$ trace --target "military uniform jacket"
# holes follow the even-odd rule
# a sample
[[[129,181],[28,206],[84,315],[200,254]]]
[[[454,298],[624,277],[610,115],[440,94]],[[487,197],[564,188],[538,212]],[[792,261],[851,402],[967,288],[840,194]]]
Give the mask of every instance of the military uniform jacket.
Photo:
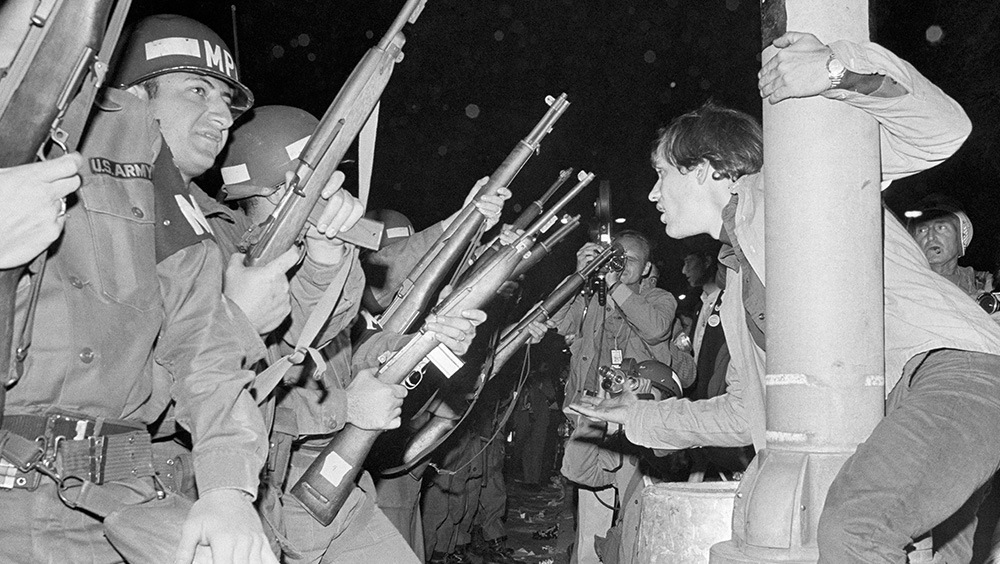
[[[109,89],[81,147],[86,163],[82,185],[69,207],[63,237],[53,245],[41,287],[31,344],[22,379],[8,391],[8,414],[42,414],[58,408],[101,418],[125,419],[150,424],[174,401],[177,421],[190,431],[194,444],[194,462],[201,493],[217,488],[238,488],[254,496],[267,445],[262,418],[246,389],[254,374],[240,369],[243,357],[230,312],[221,294],[222,264],[218,246],[203,232],[197,234],[197,222],[176,193],[154,194],[154,168],[162,143],[158,125],[151,117],[146,103],[128,93]],[[15,327],[19,327],[25,316],[29,285],[24,279],[18,291]],[[180,178],[169,159],[161,169],[175,189]]]

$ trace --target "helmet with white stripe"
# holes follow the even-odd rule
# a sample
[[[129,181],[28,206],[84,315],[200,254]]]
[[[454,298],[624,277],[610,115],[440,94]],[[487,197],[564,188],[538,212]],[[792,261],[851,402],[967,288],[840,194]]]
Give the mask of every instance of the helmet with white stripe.
[[[248,113],[231,132],[221,171],[226,199],[240,199],[252,196],[267,196],[273,193],[284,183],[286,172],[295,171],[298,157],[320,121],[306,111],[294,107],[274,105],[258,107]]]
[[[199,22],[180,15],[161,14],[148,17],[138,23],[124,44],[120,45],[114,66],[114,78],[111,83],[124,88],[140,84],[154,77],[173,72],[187,72],[215,77],[229,84],[233,89],[231,108],[234,117],[246,111],[253,105],[254,98],[250,89],[240,82],[236,62],[228,47],[218,34]]]

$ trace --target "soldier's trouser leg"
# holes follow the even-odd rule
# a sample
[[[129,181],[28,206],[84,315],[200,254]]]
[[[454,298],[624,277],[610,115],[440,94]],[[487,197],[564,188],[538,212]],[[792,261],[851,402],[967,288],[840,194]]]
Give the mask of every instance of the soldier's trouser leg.
[[[931,352],[918,368],[908,384],[900,382],[890,398],[886,416],[876,427],[872,434],[847,461],[830,487],[819,523],[818,540],[821,563],[833,564],[905,562],[905,547],[914,538],[934,528],[955,513],[995,473],[1000,462],[1000,368],[1000,356],[988,355],[947,349]],[[971,546],[971,540],[952,538],[953,547]],[[970,536],[972,527],[965,527],[961,534]],[[952,556],[967,562],[968,556]]]
[[[396,528],[376,506],[372,515],[363,526],[352,524],[341,538],[334,542],[321,561],[324,564],[373,564],[377,563],[404,564],[419,564],[424,561],[416,555]]]
[[[425,549],[425,558],[429,560],[433,552],[448,553],[454,551],[457,541],[458,527],[464,513],[464,490],[467,477],[463,472],[458,475],[436,474],[423,493],[422,511]]]
[[[578,498],[577,511],[577,530],[574,553],[575,558],[571,560],[571,564],[600,564],[594,545],[595,535],[605,536],[612,524],[615,495],[615,488],[611,487],[600,490],[595,490],[578,487],[577,492]]]
[[[412,471],[414,475],[407,473],[397,477],[387,478],[380,478],[376,485],[377,489],[377,502],[379,507],[388,519],[397,529],[417,554],[423,554],[423,529],[420,511],[420,493],[422,480],[413,476],[423,476],[425,465],[419,465]]]
[[[356,487],[330,525],[324,527],[306,512],[302,505],[286,492],[282,492],[282,528],[292,550],[285,550],[283,561],[296,563],[345,562],[350,560],[339,560],[341,553],[355,551],[359,554],[369,551],[378,551],[393,556],[391,560],[374,559],[365,562],[419,562],[416,556],[375,505],[371,495]],[[300,478],[316,456],[316,452],[305,450],[295,450],[292,454],[292,461],[287,482],[288,489]],[[372,487],[369,480],[368,487]]]
[[[543,407],[533,415],[529,439],[524,449],[524,482],[531,484],[539,484],[542,479],[542,472],[549,419],[548,411]]]
[[[457,528],[456,543],[458,546],[471,544],[472,539],[472,530],[475,518],[479,507],[481,494],[483,487],[483,475],[472,477],[466,481],[462,503],[463,512]]]
[[[501,436],[489,445],[486,453],[487,459],[484,478],[484,485],[480,493],[478,510],[475,522],[481,525],[484,539],[488,541],[506,536],[506,530],[503,522],[507,508],[507,495],[504,475],[505,449],[504,443]]]
[[[104,526],[102,521],[82,511],[71,509],[61,502],[57,494],[57,486],[51,479],[43,477],[36,491],[20,489],[0,489],[0,562],[7,564],[48,562],[87,564],[122,563],[123,559],[104,536]],[[114,489],[116,499],[125,505],[138,503],[149,499],[155,494],[152,485],[135,481]]]

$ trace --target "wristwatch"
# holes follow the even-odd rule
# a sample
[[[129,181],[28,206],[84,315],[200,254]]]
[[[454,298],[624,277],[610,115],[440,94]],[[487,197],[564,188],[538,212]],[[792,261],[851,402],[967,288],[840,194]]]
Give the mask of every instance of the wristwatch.
[[[834,53],[831,53],[827,61],[826,65],[830,82],[830,89],[837,89],[846,74],[847,70],[843,63],[838,59]]]

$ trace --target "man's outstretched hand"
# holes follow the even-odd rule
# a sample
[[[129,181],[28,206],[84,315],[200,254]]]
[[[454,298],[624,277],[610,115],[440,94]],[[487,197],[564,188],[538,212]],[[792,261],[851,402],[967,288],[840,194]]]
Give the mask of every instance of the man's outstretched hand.
[[[639,400],[627,385],[624,390],[619,396],[612,398],[603,398],[583,396],[568,406],[569,410],[593,419],[624,425],[630,412]]]

